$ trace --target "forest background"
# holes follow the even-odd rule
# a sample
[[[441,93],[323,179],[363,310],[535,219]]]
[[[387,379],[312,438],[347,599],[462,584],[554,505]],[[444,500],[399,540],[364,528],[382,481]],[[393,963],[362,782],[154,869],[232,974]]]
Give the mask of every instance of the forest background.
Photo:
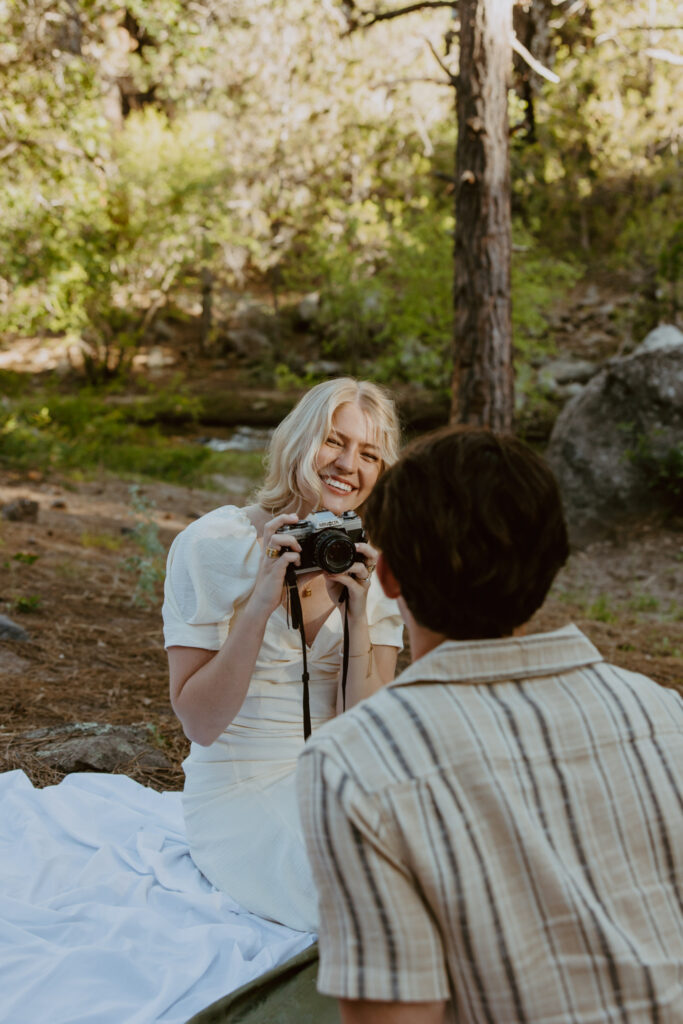
[[[240,500],[262,471],[259,453],[216,450],[193,442],[210,421],[273,423],[304,388],[341,371],[384,382],[406,401],[433,407],[436,422],[447,405],[452,365],[455,100],[453,82],[458,66],[457,4],[425,3],[397,18],[398,3],[375,6],[375,16],[348,0],[128,0],[0,0],[0,193],[0,476],[5,500],[18,492],[39,500],[45,533],[28,524],[2,524],[0,556],[7,574],[0,598],[7,614],[28,616],[34,638],[32,671],[17,667],[35,688],[5,701],[14,742],[21,726],[69,718],[48,683],[89,665],[93,680],[92,631],[101,592],[81,580],[107,577],[120,626],[102,635],[101,699],[82,714],[111,721],[125,682],[134,698],[126,720],[149,711],[168,723],[161,642],[131,638],[136,627],[155,635],[164,551],[174,531],[230,494]],[[629,298],[609,310],[614,353],[626,354],[659,322],[680,323],[683,246],[682,118],[683,4],[674,0],[529,0],[515,5],[515,32],[536,62],[515,55],[509,76],[510,164],[513,226],[512,289],[517,431],[542,447],[561,403],[542,367],[572,341],[575,296],[589,285]],[[673,681],[672,658],[680,664],[681,607],[643,589],[633,593],[629,615],[663,613],[653,639],[635,642],[642,657],[662,659],[661,679]],[[594,589],[573,602],[602,629],[615,624],[615,601]],[[77,660],[53,675],[55,630]],[[109,503],[98,519],[82,503],[99,492]],[[668,539],[667,558],[681,561],[680,541]],[[136,486],[122,512],[121,481]],[[635,641],[620,636],[611,645],[628,653]],[[61,550],[48,555],[48,535],[60,538]],[[149,479],[163,480],[166,490],[150,490]],[[562,308],[564,331],[553,329]]]

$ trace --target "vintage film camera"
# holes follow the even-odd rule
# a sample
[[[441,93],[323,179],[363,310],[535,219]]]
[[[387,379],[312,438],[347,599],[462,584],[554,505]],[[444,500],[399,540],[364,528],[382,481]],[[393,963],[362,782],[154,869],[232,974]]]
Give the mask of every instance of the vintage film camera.
[[[366,539],[360,517],[353,511],[347,511],[338,516],[326,509],[312,514],[299,522],[281,527],[276,533],[293,535],[301,546],[300,566],[295,566],[295,573],[305,572],[315,568],[320,568],[331,574],[345,573],[353,563],[365,559],[355,550],[355,543]]]

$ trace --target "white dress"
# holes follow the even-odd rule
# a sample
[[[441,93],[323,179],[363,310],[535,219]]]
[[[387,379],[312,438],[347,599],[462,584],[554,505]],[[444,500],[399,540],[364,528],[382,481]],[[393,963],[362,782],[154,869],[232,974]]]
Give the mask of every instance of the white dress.
[[[209,748],[193,743],[183,766],[186,776],[183,801],[188,840],[195,864],[214,885],[251,911],[299,930],[317,931],[316,897],[303,842],[296,798],[295,773],[297,758],[304,745],[302,710],[302,658],[300,633],[288,625],[286,611],[280,605],[270,617],[245,700],[237,716]],[[200,518],[175,538],[168,555],[163,612],[165,644],[219,650],[254,585],[261,553],[254,526],[236,506],[224,506]],[[334,609],[307,650],[312,730],[334,717],[343,630],[341,609]],[[395,601],[386,598],[374,576],[368,591],[368,619],[372,643],[402,647],[402,621]]]

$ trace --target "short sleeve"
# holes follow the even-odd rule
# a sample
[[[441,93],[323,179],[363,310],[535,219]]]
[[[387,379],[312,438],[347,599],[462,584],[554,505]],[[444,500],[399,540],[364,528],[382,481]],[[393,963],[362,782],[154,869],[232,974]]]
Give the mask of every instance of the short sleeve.
[[[218,650],[225,641],[235,606],[246,598],[253,588],[258,568],[260,550],[255,529],[243,512],[234,506],[225,506],[209,513],[188,526],[174,540],[168,554],[162,611],[165,647],[176,645]]]
[[[297,790],[306,847],[318,893],[320,966],[318,974],[318,990],[336,998],[416,1002],[449,999],[450,993],[444,953],[438,927],[400,855],[401,842],[395,826],[376,795],[367,794],[328,751],[318,749],[313,736],[298,759]]]
[[[384,645],[397,647],[400,651],[403,647],[403,621],[396,601],[386,597],[376,574],[374,574],[368,590],[367,607],[367,614],[370,638],[373,645]]]

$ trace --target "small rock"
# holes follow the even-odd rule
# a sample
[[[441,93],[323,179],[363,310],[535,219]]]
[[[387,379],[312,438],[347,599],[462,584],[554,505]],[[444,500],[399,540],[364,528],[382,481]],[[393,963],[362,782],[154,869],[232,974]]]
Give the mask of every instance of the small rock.
[[[20,657],[10,650],[0,648],[0,672],[11,675],[19,675],[25,673],[28,668],[30,663],[25,659]]]
[[[234,352],[237,356],[246,360],[257,361],[272,348],[270,340],[263,332],[247,327],[239,329],[233,329],[226,332],[223,341],[223,352]]]
[[[598,365],[587,360],[571,359],[557,359],[546,363],[543,369],[544,373],[548,374],[560,385],[576,383],[585,384],[598,370]]]
[[[632,354],[634,355],[649,351],[664,350],[678,347],[683,345],[683,333],[675,326],[666,324],[662,324],[650,332],[643,341]]]
[[[28,635],[23,628],[4,615],[0,615],[0,639],[11,639],[24,641],[28,639]]]
[[[150,731],[146,725],[116,726],[97,723],[76,723],[72,725],[42,728],[25,734],[26,739],[45,739],[45,744],[35,755],[55,769],[64,772],[84,771],[111,772],[128,768],[134,763],[146,768],[167,768],[171,765],[165,754],[150,743]]]
[[[306,324],[310,323],[315,319],[319,312],[320,306],[320,296],[318,292],[313,292],[303,297],[298,303],[296,312],[299,320]]]
[[[10,502],[2,507],[2,517],[7,520],[12,521],[37,522],[39,506],[36,500],[20,497]]]
[[[147,367],[152,370],[161,369],[172,365],[176,362],[176,358],[174,354],[166,350],[161,346],[152,346],[147,353]]]
[[[326,376],[331,378],[342,374],[344,369],[342,363],[330,360],[319,360],[306,364],[306,370],[315,375]]]
[[[66,502],[62,499],[55,499],[51,504],[50,508],[56,509],[63,510],[67,508]]]

